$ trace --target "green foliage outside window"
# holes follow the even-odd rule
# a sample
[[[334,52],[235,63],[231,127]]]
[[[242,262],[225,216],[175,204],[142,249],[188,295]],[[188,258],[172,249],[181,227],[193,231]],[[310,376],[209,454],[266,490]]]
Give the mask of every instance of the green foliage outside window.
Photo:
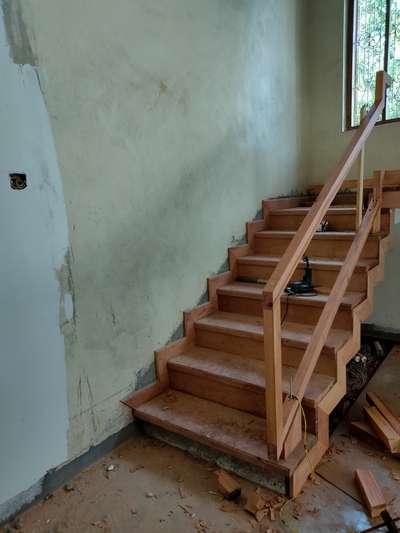
[[[358,125],[361,107],[366,104],[370,107],[374,101],[375,89],[375,75],[378,70],[386,70],[394,80],[393,88],[389,89],[384,119],[388,120],[400,118],[400,0],[355,0],[354,7],[352,78],[351,126]]]

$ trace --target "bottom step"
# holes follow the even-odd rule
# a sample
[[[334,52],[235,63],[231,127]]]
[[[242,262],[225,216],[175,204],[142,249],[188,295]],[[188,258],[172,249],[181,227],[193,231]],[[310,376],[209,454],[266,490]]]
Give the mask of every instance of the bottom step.
[[[134,416],[170,431],[174,432],[255,465],[265,470],[278,471],[289,479],[297,466],[303,460],[305,453],[301,446],[291,454],[287,460],[276,461],[269,457],[266,442],[266,420],[262,418],[206,400],[173,390],[169,390],[134,409]],[[310,448],[315,442],[315,436],[307,435],[307,447]]]

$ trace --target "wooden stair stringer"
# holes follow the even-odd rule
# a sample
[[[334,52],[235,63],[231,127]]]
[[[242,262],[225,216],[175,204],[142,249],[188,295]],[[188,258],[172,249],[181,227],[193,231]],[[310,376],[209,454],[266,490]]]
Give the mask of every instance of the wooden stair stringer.
[[[356,355],[361,346],[361,325],[368,317],[372,313],[374,305],[374,294],[376,285],[384,279],[384,265],[386,252],[390,248],[393,220],[391,215],[391,220],[389,232],[387,236],[380,240],[379,251],[378,264],[367,271],[367,290],[365,300],[355,307],[352,312],[353,318],[353,331],[352,340],[346,348],[339,350],[337,360],[337,372],[336,383],[327,393],[319,405],[322,410],[329,415],[341,399],[345,396],[347,389],[347,381],[346,366],[351,359]]]

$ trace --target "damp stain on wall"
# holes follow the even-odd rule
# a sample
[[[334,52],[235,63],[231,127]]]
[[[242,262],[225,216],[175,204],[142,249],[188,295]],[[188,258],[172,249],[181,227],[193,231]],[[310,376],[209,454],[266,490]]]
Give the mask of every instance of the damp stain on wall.
[[[31,44],[26,26],[23,19],[21,7],[19,0],[1,0],[3,9],[4,22],[6,30],[7,38],[10,48],[11,58],[15,64],[24,65],[28,64],[32,66],[36,66],[36,59]]]

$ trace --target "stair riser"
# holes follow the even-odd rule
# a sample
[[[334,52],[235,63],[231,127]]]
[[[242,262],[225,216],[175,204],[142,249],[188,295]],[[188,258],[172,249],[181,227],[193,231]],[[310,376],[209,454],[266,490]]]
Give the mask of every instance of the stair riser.
[[[190,374],[169,366],[169,372],[171,387],[176,390],[197,396],[207,400],[213,401],[229,407],[241,410],[257,416],[265,417],[265,394],[264,390],[254,390],[254,388],[232,385],[213,376],[202,376]],[[308,431],[315,434],[316,432],[316,414],[315,409],[307,405],[303,405],[306,414]]]
[[[355,207],[357,199],[356,193],[338,193],[332,202],[332,206],[336,205],[338,206],[342,206]],[[311,207],[314,203],[315,199],[308,201],[301,200],[297,206],[302,206]],[[315,198],[316,200],[316,195]]]
[[[317,238],[312,240],[305,254],[311,257],[318,258],[344,259],[346,256],[352,243],[352,239],[340,239],[335,240],[327,238]],[[290,238],[276,236],[268,238],[257,236],[255,238],[255,251],[258,253],[275,256],[281,256],[285,251],[290,243]],[[360,258],[377,258],[379,251],[379,242],[375,239],[367,241]]]
[[[196,329],[196,344],[203,347],[231,353],[260,360],[264,360],[264,346],[263,341],[247,337],[232,335],[226,333],[204,329]],[[282,344],[282,361],[284,365],[298,367],[304,352],[304,348],[288,345],[284,341]],[[316,372],[332,376],[336,376],[336,362],[333,354],[322,352],[316,367]]]
[[[274,270],[275,266],[265,266],[242,264],[238,263],[237,267],[238,271],[238,277],[256,279],[268,279]],[[315,286],[332,287],[336,280],[338,274],[338,270],[323,270],[313,266],[313,282]],[[349,291],[354,291],[365,292],[367,289],[367,284],[368,280],[367,271],[355,271],[352,276],[348,288]],[[304,268],[297,268],[292,277],[292,281],[301,279],[304,273]]]
[[[304,214],[297,214],[283,215],[270,213],[268,219],[268,230],[297,230],[300,226],[306,215]],[[349,214],[335,214],[331,213],[324,219],[328,220],[329,226],[329,230],[334,231],[355,231],[355,224],[356,216]],[[382,231],[388,231],[390,221],[388,213],[382,213]]]
[[[313,324],[317,323],[323,309],[323,306],[302,305],[298,303],[294,303],[289,296],[289,301],[284,295],[281,302],[281,313],[282,319],[286,314],[286,320],[290,322]],[[218,299],[219,305],[219,309],[226,312],[244,314],[255,316],[262,316],[263,312],[262,300],[257,299],[224,295],[219,295]],[[340,309],[335,319],[333,327],[340,329],[352,329],[352,311],[348,309]]]

